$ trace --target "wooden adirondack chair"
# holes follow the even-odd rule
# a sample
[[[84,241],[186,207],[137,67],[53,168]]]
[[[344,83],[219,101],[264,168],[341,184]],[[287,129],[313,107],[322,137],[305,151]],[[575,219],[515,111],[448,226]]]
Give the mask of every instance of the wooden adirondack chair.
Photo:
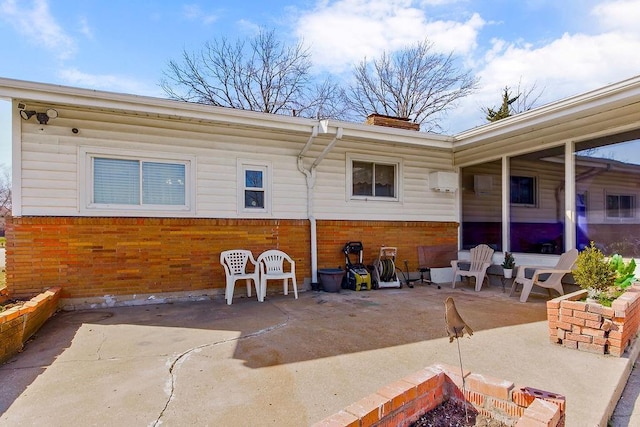
[[[456,282],[456,277],[458,274],[461,278],[464,276],[471,277],[475,277],[475,291],[480,291],[485,279],[487,279],[486,272],[491,263],[491,262],[494,251],[489,245],[482,244],[475,247],[470,250],[470,260],[457,260],[451,261],[453,272],[452,288],[455,288]],[[470,264],[469,269],[465,270],[459,268],[459,264]]]
[[[551,289],[556,290],[560,295],[564,295],[562,283],[562,279],[567,273],[571,273],[573,267],[578,257],[578,249],[572,249],[562,254],[555,267],[542,267],[518,266],[518,272],[516,277],[513,282],[510,297],[517,291],[517,287],[520,283],[523,287],[519,302],[526,302],[534,285],[546,288],[551,296]],[[525,273],[526,268],[535,270],[531,278],[526,278]],[[541,279],[539,275],[549,275],[545,279]]]

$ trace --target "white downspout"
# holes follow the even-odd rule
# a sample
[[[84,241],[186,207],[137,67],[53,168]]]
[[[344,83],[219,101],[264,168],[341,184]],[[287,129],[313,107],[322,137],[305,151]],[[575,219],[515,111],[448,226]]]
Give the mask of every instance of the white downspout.
[[[322,120],[319,124],[313,127],[311,135],[299,155],[297,161],[298,170],[305,175],[307,186],[307,215],[310,223],[311,257],[312,283],[318,283],[317,246],[317,233],[316,220],[313,214],[313,189],[315,185],[316,172],[316,168],[337,142],[337,140],[342,138],[343,128],[338,128],[336,135],[333,139],[315,160],[309,169],[305,169],[304,164],[304,156],[312,145],[314,138],[318,136],[319,126],[322,128],[322,132],[326,133],[328,129],[328,120]]]

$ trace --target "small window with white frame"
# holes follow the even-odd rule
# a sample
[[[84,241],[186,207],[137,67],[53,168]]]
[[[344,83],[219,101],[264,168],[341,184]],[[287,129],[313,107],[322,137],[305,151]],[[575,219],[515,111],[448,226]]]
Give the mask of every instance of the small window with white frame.
[[[365,155],[349,154],[347,157],[347,184],[348,198],[354,200],[366,200],[399,201],[400,186],[399,179],[401,175],[401,163],[399,159]]]
[[[152,157],[144,156],[139,153],[102,149],[91,150],[86,148],[81,148],[81,156],[84,160],[81,164],[81,172],[86,178],[81,185],[81,208],[88,211],[99,210],[139,211],[143,210],[176,212],[181,211],[193,212],[193,164],[196,160],[190,156],[159,155]]]
[[[635,218],[636,202],[636,195],[624,194],[606,193],[606,217],[610,220],[629,220]]]
[[[253,161],[238,159],[238,211],[242,214],[267,214],[271,212],[271,193],[270,189],[271,181],[271,168],[269,162]]]

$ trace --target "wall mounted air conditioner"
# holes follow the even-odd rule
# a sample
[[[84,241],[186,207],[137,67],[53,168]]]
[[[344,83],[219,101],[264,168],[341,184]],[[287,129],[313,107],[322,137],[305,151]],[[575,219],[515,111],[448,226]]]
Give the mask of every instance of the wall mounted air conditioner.
[[[431,189],[435,191],[444,192],[455,192],[458,188],[458,174],[454,172],[449,172],[440,171],[436,172],[431,172],[429,175],[429,184]]]
[[[493,177],[490,175],[474,175],[474,192],[478,195],[486,195],[492,192],[493,186]]]

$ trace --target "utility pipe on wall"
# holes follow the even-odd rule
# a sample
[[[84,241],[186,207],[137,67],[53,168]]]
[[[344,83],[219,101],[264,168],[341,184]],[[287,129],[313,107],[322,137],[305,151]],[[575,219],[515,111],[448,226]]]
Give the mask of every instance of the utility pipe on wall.
[[[307,214],[310,224],[311,254],[312,283],[318,283],[317,272],[318,268],[317,263],[317,239],[316,220],[313,214],[313,189],[315,185],[316,168],[336,144],[338,140],[342,138],[343,132],[343,128],[338,128],[336,134],[332,140],[314,161],[309,169],[305,169],[304,164],[304,156],[313,144],[313,141],[317,136],[320,129],[324,133],[328,132],[328,120],[321,120],[318,125],[314,126],[307,142],[300,153],[297,160],[298,170],[305,175],[307,186]]]

